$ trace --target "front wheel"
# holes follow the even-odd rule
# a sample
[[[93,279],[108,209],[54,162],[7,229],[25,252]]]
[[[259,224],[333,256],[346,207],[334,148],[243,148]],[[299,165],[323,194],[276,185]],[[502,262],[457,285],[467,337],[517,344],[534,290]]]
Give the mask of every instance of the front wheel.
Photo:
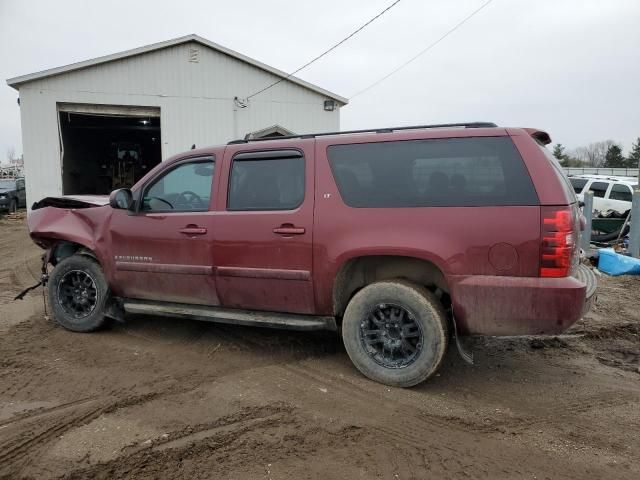
[[[48,286],[48,296],[54,319],[66,329],[77,332],[88,332],[96,330],[103,326],[106,320],[104,314],[105,307],[109,294],[108,284],[98,263],[91,257],[84,255],[73,255],[59,262],[54,269],[49,279]]]
[[[344,315],[342,327],[343,340],[348,354],[357,369],[366,376],[371,379],[390,386],[407,387],[413,386],[425,380],[435,373],[440,365],[445,354],[448,342],[448,331],[446,319],[442,306],[436,297],[424,287],[405,281],[399,280],[376,282],[365,287],[354,296],[348,305]]]
[[[17,201],[16,199],[12,199],[10,203],[9,209],[9,213],[12,214],[17,212]]]

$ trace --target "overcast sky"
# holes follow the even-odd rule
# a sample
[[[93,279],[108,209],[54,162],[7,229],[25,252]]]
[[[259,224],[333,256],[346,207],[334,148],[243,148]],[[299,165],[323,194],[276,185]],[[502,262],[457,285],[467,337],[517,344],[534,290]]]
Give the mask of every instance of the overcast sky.
[[[342,129],[480,120],[495,122],[503,126],[531,126],[547,130],[555,141],[572,148],[607,138],[620,142],[626,152],[640,132],[640,0],[496,0],[429,52],[370,91],[353,99],[341,112]],[[6,85],[5,79],[194,33],[280,69],[292,72],[386,7],[393,0],[297,0],[158,1],[0,0],[0,159],[5,160],[7,148],[22,152],[17,92]],[[404,0],[338,49],[297,75],[301,78],[348,98],[423,49],[486,0]]]

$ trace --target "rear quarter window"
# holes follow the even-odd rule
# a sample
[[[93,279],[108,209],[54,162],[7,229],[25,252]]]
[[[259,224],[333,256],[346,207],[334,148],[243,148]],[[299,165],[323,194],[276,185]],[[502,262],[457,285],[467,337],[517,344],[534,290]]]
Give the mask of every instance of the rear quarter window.
[[[624,201],[628,202],[632,202],[632,191],[631,187],[624,184],[620,184],[616,183],[612,187],[609,197],[610,199]]]
[[[380,142],[328,146],[327,153],[333,174],[344,202],[351,207],[370,208],[400,207],[535,205],[539,203],[533,184],[518,152],[509,137],[478,137]]]
[[[569,178],[571,184],[576,194],[580,194],[588,181],[587,179],[577,178]]]

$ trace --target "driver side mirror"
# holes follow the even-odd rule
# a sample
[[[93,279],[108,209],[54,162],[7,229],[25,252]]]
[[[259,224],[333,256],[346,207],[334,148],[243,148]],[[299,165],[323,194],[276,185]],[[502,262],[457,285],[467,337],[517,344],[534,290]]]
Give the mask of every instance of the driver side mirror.
[[[123,188],[112,191],[109,198],[109,203],[112,208],[116,209],[120,209],[131,210],[134,202],[132,193],[130,189],[126,188]]]

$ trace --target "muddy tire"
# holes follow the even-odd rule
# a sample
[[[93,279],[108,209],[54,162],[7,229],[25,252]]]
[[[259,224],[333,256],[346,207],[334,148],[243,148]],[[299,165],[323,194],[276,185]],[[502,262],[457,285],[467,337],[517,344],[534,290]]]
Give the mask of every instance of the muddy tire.
[[[66,329],[77,332],[91,332],[100,328],[107,322],[104,314],[106,302],[109,297],[109,288],[103,273],[98,263],[91,257],[84,255],[73,255],[63,260],[56,265],[48,281],[48,297],[54,320]]]
[[[411,387],[427,379],[437,371],[446,352],[449,336],[445,314],[441,304],[435,296],[425,288],[407,281],[398,280],[376,282],[365,287],[353,297],[347,307],[343,318],[342,329],[343,340],[348,354],[357,369],[370,379],[387,385],[401,387]]]

